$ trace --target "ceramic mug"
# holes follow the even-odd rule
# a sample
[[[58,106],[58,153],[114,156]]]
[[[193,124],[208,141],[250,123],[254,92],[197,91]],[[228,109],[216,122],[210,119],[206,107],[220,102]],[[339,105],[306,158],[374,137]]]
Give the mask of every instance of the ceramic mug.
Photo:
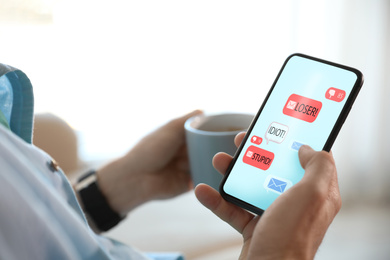
[[[195,186],[200,183],[205,183],[218,190],[220,183],[222,179],[222,175],[213,167],[212,160],[215,154],[219,152],[224,152],[233,156],[237,149],[234,143],[234,139],[237,134],[248,129],[250,124],[253,119],[254,115],[246,114],[233,113],[231,114],[201,115],[195,116],[187,120],[185,124],[186,139],[187,143],[191,174],[192,179]]]

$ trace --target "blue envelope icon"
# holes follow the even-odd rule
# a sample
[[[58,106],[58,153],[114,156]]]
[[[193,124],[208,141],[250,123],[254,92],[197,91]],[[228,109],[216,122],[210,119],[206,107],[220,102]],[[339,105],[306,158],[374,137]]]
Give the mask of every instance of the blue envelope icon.
[[[302,143],[295,141],[294,141],[291,146],[291,149],[298,151],[303,144],[304,143]]]
[[[287,186],[287,182],[279,180],[274,178],[270,178],[270,180],[267,186],[268,189],[272,189],[272,190],[277,192],[279,193],[283,193],[285,190]]]

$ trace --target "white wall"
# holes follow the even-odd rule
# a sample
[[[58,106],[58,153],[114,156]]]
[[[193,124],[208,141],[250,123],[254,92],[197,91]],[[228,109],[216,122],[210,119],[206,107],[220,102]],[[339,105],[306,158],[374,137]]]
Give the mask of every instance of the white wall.
[[[287,1],[189,1],[75,0],[58,0],[53,2],[53,24],[0,24],[0,49],[0,61],[20,68],[30,76],[35,90],[37,112],[50,111],[63,117],[80,132],[82,139],[82,154],[85,159],[100,159],[119,155],[124,152],[140,138],[159,125],[174,117],[198,108],[210,113],[229,111],[256,112],[286,57],[293,52],[300,52],[352,66],[362,70],[366,78],[362,91],[334,147],[334,151],[339,170],[340,184],[344,199],[361,198],[379,199],[389,197],[390,180],[388,176],[389,138],[385,135],[390,129],[387,104],[389,80],[390,13],[389,2],[385,0],[360,1],[311,1],[307,0]]]

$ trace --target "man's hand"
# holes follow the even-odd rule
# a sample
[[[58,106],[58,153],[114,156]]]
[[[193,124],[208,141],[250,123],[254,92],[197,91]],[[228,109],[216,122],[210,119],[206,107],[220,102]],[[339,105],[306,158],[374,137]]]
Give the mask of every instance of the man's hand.
[[[185,139],[184,123],[188,118],[203,113],[197,110],[182,117],[173,120],[142,139],[138,144],[123,157],[105,166],[97,171],[99,186],[112,208],[116,211],[124,214],[139,205],[149,200],[170,198],[187,191],[192,188],[192,184],[189,169],[189,165]]]
[[[323,152],[316,152],[307,146],[302,146],[299,152],[299,158],[302,166],[305,170],[305,174],[302,180],[277,198],[274,202],[264,213],[260,218],[222,199],[219,193],[207,185],[201,184],[196,187],[195,192],[200,202],[222,219],[228,223],[243,235],[244,243],[240,259],[313,259],[322,240],[329,226],[341,207],[341,200],[338,187],[336,166],[331,153]],[[224,174],[232,158],[228,154],[220,153],[214,157],[213,163],[216,169]],[[236,136],[236,146],[242,141],[244,134]]]

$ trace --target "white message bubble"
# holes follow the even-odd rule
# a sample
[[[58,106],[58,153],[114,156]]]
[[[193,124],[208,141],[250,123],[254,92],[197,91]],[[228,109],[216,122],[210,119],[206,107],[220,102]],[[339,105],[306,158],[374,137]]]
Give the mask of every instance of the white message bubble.
[[[276,122],[272,122],[274,123],[271,123],[266,132],[265,137],[267,144],[271,141],[277,143],[282,143],[287,135],[289,128],[288,126]]]

